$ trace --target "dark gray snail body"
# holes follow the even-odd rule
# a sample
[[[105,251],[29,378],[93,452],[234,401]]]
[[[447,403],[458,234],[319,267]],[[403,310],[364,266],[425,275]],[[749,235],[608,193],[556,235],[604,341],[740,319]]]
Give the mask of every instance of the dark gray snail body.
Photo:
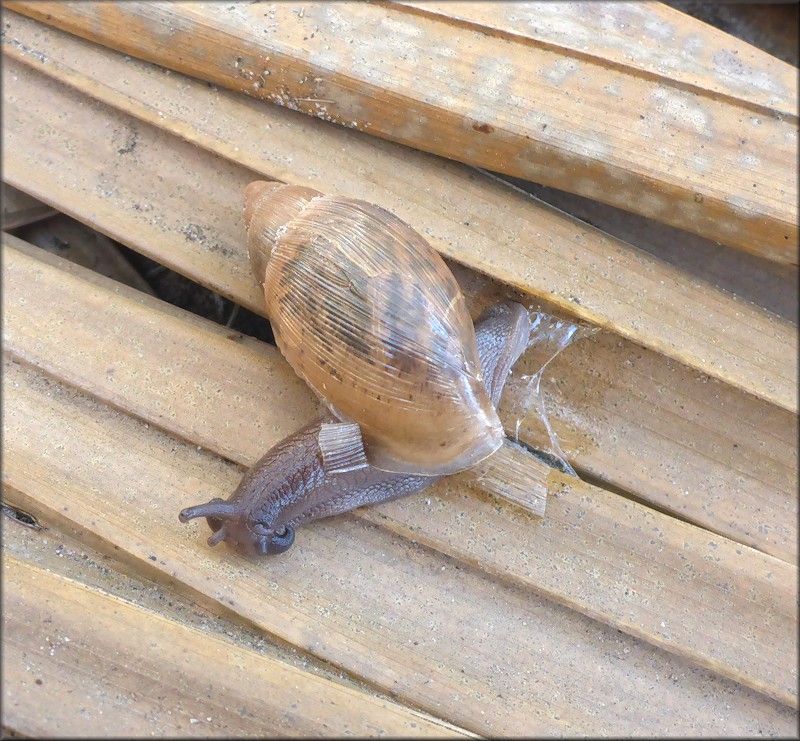
[[[332,415],[321,418],[277,444],[249,470],[227,502],[220,499],[185,509],[179,515],[181,522],[204,516],[214,533],[208,540],[211,545],[224,541],[234,548],[248,555],[267,555],[280,553],[292,546],[296,527],[314,520],[342,513],[361,506],[392,500],[422,491],[441,477],[388,472],[369,465],[350,471],[332,472],[326,467],[320,445],[320,432],[325,424],[336,421]],[[475,323],[476,344],[483,382],[492,405],[496,407],[511,368],[527,345],[530,329],[529,315],[525,308],[515,302],[504,302],[488,308]]]

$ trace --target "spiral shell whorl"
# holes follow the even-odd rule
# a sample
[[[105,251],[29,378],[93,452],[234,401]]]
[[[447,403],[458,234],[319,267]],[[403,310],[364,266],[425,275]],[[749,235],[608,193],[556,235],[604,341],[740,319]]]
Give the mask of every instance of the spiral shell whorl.
[[[306,187],[289,185],[278,182],[255,181],[246,186],[244,198],[244,219],[247,230],[247,245],[252,269],[259,283],[263,286],[266,272],[266,267],[278,238],[278,231],[287,224],[315,197],[322,195],[319,191]]]

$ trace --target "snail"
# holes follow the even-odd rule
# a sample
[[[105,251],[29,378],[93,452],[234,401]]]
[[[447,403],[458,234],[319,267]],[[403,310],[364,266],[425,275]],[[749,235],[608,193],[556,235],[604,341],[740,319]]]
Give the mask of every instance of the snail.
[[[258,181],[246,187],[244,212],[251,266],[264,291],[268,315],[278,347],[293,368],[327,406],[329,415],[278,444],[250,470],[228,502],[217,500],[181,511],[181,522],[205,515],[213,531],[210,544],[225,540],[251,553],[277,553],[291,547],[295,525],[366,504],[395,498],[421,490],[438,477],[470,469],[485,460],[508,462],[508,472],[495,464],[488,488],[497,492],[520,484],[520,472],[495,407],[512,364],[526,347],[530,328],[527,311],[520,304],[501,304],[482,319],[477,335],[458,284],[439,254],[412,227],[381,207],[354,199],[323,194],[311,188]]]
[[[420,492],[441,477],[387,472],[368,465],[345,471],[332,472],[326,469],[319,436],[325,425],[335,421],[334,415],[327,415],[286,438],[273,447],[246,473],[238,487],[227,501],[216,498],[207,503],[183,509],[179,516],[183,523],[204,516],[213,532],[207,543],[212,546],[222,541],[245,555],[270,555],[284,552],[293,544],[297,527],[312,521],[342,513],[361,506],[388,501]],[[490,397],[494,405],[498,403],[510,369],[526,345],[529,331],[528,310],[514,302],[503,302],[489,307],[478,319],[475,326],[480,364]]]

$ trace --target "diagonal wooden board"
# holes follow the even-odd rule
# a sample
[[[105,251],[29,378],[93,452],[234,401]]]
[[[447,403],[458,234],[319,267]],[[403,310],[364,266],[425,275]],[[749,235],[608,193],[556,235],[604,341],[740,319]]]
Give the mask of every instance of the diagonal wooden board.
[[[692,372],[656,354],[609,336],[592,342],[587,366],[572,367],[567,354],[556,368],[564,388],[586,389],[585,403],[565,407],[558,434],[573,441],[569,452],[588,473],[707,527],[791,561],[796,561],[797,459],[795,440],[796,416]],[[39,132],[6,156],[6,177],[12,168],[9,161],[28,152],[31,162],[16,165],[21,178],[58,204],[133,247],[252,308],[263,311],[263,300],[249,271],[239,208],[219,206],[238,203],[245,184],[259,175],[104,106],[87,109],[85,97],[71,97],[55,86],[33,87],[24,111],[37,111],[39,96],[62,95],[62,133],[54,138],[52,123],[21,120],[16,135]],[[217,104],[222,112],[210,121],[230,124],[228,150],[238,138],[232,122],[257,124],[256,112],[227,96],[207,98],[207,87],[202,87],[206,118]],[[777,338],[774,349],[789,373],[797,361],[786,352],[797,341],[794,328]],[[340,148],[331,141],[313,167],[319,170],[329,158],[345,167]],[[61,152],[63,165],[47,176],[35,163],[52,159],[54,152]],[[76,138],[75,132],[90,131],[100,125],[113,136]],[[159,74],[134,87],[155,92],[164,73]],[[749,368],[762,367],[760,357],[745,351],[740,359]],[[199,91],[188,80],[161,90],[164,100],[171,89]],[[125,64],[145,68],[134,61],[123,63],[112,54],[107,63],[122,63],[120,80],[128,80]],[[725,295],[707,288],[694,296],[698,302]],[[11,61],[5,66],[21,79],[33,74]],[[346,151],[345,161],[363,152],[355,139]],[[270,139],[272,155],[280,161],[278,147],[283,134]],[[286,148],[296,164],[307,149]],[[164,162],[182,162],[182,168],[164,171]],[[736,328],[750,336],[754,331],[746,322]],[[323,148],[326,139],[318,136],[309,140]],[[119,155],[134,141],[136,151]],[[305,125],[325,125],[299,117]],[[528,441],[543,444],[541,435]],[[287,122],[281,131],[295,131]],[[747,340],[757,344],[764,336]],[[671,316],[666,307],[658,313]]]
[[[757,731],[785,736],[794,726],[796,713],[744,688],[542,598],[345,515],[330,524],[318,522],[283,559],[253,561],[210,549],[198,537],[197,528],[176,528],[175,513],[182,504],[230,490],[239,474],[227,463],[105,406],[102,402],[69,389],[30,368],[7,359],[3,373],[5,442],[4,482],[18,503],[44,520],[70,528],[137,565],[143,575],[155,577],[248,621],[278,638],[331,662],[396,698],[477,733],[493,735],[620,733],[699,733],[749,735]]]
[[[577,316],[604,327],[786,409],[797,411],[797,335],[793,325],[698,281],[641,252],[477,172],[297,115],[208,90],[206,85],[165,75],[161,71],[7,12],[4,52],[96,98],[203,146],[266,176],[379,202],[421,229],[439,251]],[[6,160],[4,177],[24,189],[102,228],[115,190],[98,184],[79,194],[66,167],[47,174],[35,164],[68,146],[62,156],[78,167],[76,146],[81,149],[81,166],[89,166],[98,141],[92,136],[81,142],[76,132],[92,130],[85,112],[76,111],[80,97],[10,63],[5,65],[18,80],[7,80],[13,117],[5,126],[17,136]],[[136,140],[138,123],[122,119],[112,129],[111,152],[96,152],[95,175],[116,180],[138,154],[127,148]],[[51,121],[36,123],[37,96],[55,97],[67,115],[56,128]],[[204,183],[205,194],[198,194],[198,209],[209,217],[203,228],[213,227],[215,184]],[[132,204],[144,210],[139,228],[154,227],[146,212],[154,206],[145,200]],[[235,249],[240,233],[226,237],[216,250]],[[214,288],[229,296],[235,276],[229,276]],[[262,299],[252,292],[245,294],[246,305],[259,309]],[[190,229],[192,224],[173,224],[172,228]],[[106,171],[102,162],[117,163]],[[124,242],[131,235],[115,234]]]
[[[553,40],[552,15],[525,8],[526,24],[507,2],[488,19],[459,5],[452,17],[445,5],[306,2],[302,7],[279,3],[266,9],[249,3],[205,4],[8,2],[9,7],[121,51],[212,82],[393,141],[600,200],[782,262],[797,265],[797,79],[793,67],[676,11],[646,4],[632,6],[583,3],[559,7],[558,19],[585,33],[594,26],[604,29],[605,42],[587,42],[580,51]]]
[[[15,729],[32,736],[43,736],[106,737],[122,734],[133,737],[155,735],[190,737],[262,737],[311,736],[326,728],[340,735],[408,737],[472,736],[451,725],[387,700],[382,700],[240,647],[213,634],[188,627],[132,603],[8,555],[3,556],[4,653],[3,662],[4,718],[11,709],[24,725]],[[43,705],[52,710],[42,714]]]
[[[481,495],[470,495],[455,481],[436,486],[421,507],[419,497],[359,511],[358,515],[612,625],[791,704],[796,704],[796,567],[631,502],[553,471],[547,480],[552,496],[546,520],[539,522],[514,507]],[[25,360],[113,405],[234,460],[249,464],[283,435],[309,421],[311,396],[272,347],[258,351],[233,344],[229,338],[156,311],[153,299],[133,301],[102,287],[96,277],[92,284],[61,270],[53,258],[43,261],[13,248],[7,239],[4,284],[7,318],[3,347],[10,356]],[[261,393],[271,399],[269,406],[258,401]],[[57,337],[47,330],[59,325]]]

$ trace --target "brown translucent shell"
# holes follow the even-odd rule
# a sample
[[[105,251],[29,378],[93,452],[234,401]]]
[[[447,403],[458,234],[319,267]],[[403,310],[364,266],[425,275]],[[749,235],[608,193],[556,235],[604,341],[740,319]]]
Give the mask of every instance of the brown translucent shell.
[[[245,215],[251,264],[264,289],[268,313],[278,346],[297,373],[315,390],[339,420],[359,424],[370,464],[395,472],[437,475],[463,471],[497,451],[505,435],[481,379],[473,325],[457,282],[441,258],[417,232],[386,210],[363,201],[319,193],[311,188],[255,181],[245,191]]]

